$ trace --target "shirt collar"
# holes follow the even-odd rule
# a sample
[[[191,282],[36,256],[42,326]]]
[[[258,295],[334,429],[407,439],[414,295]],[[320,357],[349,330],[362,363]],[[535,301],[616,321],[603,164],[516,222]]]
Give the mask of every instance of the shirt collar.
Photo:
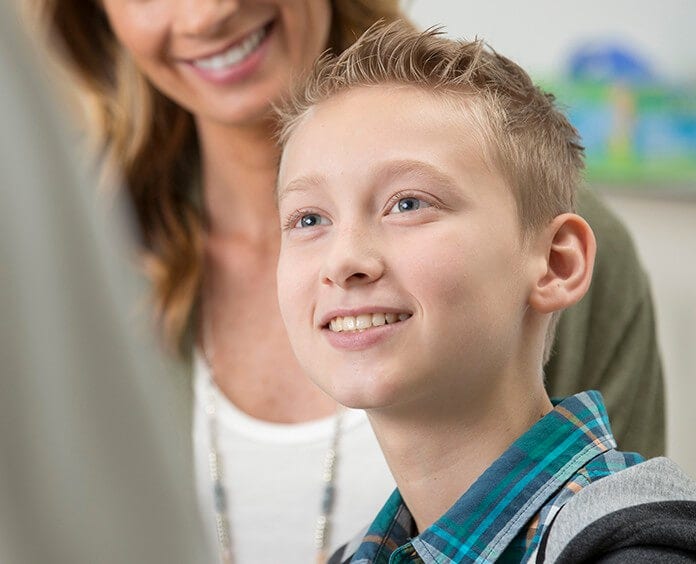
[[[426,562],[492,561],[499,556],[514,537],[569,478],[596,456],[616,447],[601,394],[595,390],[571,396],[556,404],[553,410],[541,419],[511,445],[475,482],[463,496],[433,525],[414,538],[409,538],[415,528],[412,516],[405,505],[398,490],[393,493],[370,527],[352,562],[387,563],[395,550],[411,556],[415,552]]]

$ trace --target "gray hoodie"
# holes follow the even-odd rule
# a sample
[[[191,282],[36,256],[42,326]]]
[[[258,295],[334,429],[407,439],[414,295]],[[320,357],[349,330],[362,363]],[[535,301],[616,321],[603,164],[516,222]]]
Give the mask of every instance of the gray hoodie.
[[[538,562],[551,562],[561,564],[600,562],[607,564],[654,562],[696,562],[696,482],[688,476],[671,460],[662,457],[652,459],[597,481],[579,491],[559,512],[540,548]]]

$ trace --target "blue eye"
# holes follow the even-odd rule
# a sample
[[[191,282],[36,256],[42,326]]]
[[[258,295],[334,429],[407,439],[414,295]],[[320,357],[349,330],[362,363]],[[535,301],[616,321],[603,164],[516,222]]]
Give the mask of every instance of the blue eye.
[[[390,213],[401,213],[413,211],[426,207],[430,207],[430,204],[418,198],[414,197],[406,197],[398,200],[396,204],[390,209]]]
[[[330,224],[330,221],[325,217],[319,214],[315,213],[309,213],[301,216],[294,226],[296,228],[307,228]]]

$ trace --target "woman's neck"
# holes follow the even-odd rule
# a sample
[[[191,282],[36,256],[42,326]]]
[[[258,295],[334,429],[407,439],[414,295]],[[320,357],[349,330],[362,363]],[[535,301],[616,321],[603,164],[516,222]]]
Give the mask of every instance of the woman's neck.
[[[209,223],[205,252],[205,277],[202,301],[208,345],[214,351],[213,368],[215,381],[227,398],[245,413],[262,420],[280,423],[293,423],[326,417],[335,412],[337,405],[306,378],[294,357],[282,323],[276,297],[275,274],[280,234],[274,193],[278,155],[270,126],[231,128],[208,122],[198,122],[201,155],[203,199]]]
[[[199,122],[198,129],[201,157],[203,199],[208,217],[211,235],[224,237],[241,233],[250,238],[260,240],[277,235],[277,212],[274,193],[279,152],[274,140],[271,125],[263,123],[241,127],[231,127],[209,122]]]

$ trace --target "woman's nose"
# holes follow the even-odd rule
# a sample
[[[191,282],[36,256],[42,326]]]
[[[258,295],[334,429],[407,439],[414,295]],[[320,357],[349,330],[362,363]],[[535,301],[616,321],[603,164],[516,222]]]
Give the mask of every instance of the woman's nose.
[[[180,0],[177,4],[176,18],[174,24],[174,31],[183,35],[200,36],[212,36],[218,34],[229,22],[232,17],[240,10],[240,0]]]

